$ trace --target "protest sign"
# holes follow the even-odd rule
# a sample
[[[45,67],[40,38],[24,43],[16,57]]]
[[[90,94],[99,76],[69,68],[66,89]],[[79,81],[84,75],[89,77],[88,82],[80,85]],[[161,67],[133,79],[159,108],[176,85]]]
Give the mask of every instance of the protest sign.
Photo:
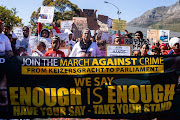
[[[13,27],[13,32],[18,39],[23,39],[23,32],[22,27]]]
[[[113,20],[110,18],[109,17],[107,22],[108,28],[112,28],[112,24]]]
[[[74,25],[73,23],[73,28],[77,29],[77,30],[81,31],[86,28],[88,28],[87,22],[87,18],[83,17],[73,17],[73,21]]]
[[[65,30],[66,29],[71,30],[73,22],[72,20],[70,21],[61,21],[61,30]]]
[[[97,21],[100,28],[99,29],[99,30],[104,31],[108,31],[108,29],[107,24],[104,23],[98,20]]]
[[[106,45],[107,49],[106,47],[107,52],[107,56],[111,56],[109,57],[116,56],[131,56],[132,54],[132,45],[112,45],[108,44]]]
[[[160,40],[164,43],[168,43],[169,41],[169,34],[170,30],[159,30],[159,40]]]
[[[30,36],[29,40],[29,44],[31,51],[31,52],[36,49],[37,49],[36,46],[36,45],[38,42],[38,37],[36,36]]]
[[[68,33],[59,33],[55,35],[59,36],[60,40],[66,41],[65,42],[66,45],[69,44],[69,38]]]
[[[124,44],[131,45],[132,45],[132,48],[133,52],[135,50],[140,50],[140,47],[144,44],[150,45],[150,43],[149,39],[130,39],[126,38],[128,39],[124,39]]]
[[[38,22],[43,23],[52,23],[53,21],[54,15],[54,11],[55,7],[42,6],[41,8],[39,17]]]
[[[151,40],[150,41],[150,46],[154,45],[153,44],[154,39],[155,40],[159,40],[159,30],[151,29],[149,30],[147,30],[147,39]]]
[[[80,118],[107,119],[136,118],[139,116],[151,115],[156,114],[160,115],[167,112],[173,120],[173,114],[178,114],[180,109],[179,100],[179,93],[177,90],[178,78],[180,75],[180,56],[161,56],[131,57],[128,56],[124,57],[115,57],[93,58],[59,58],[23,57],[16,57],[6,58],[4,63],[0,64],[0,71],[4,71],[7,75],[8,103],[8,112],[0,113],[2,118],[14,119],[19,117],[28,119],[39,118],[59,117],[68,118]]]
[[[83,13],[81,10],[80,13],[81,18],[82,17],[86,17],[87,18],[88,28],[91,30],[97,30],[98,29],[98,25],[96,15],[97,10],[95,11],[92,9],[83,9]]]
[[[98,20],[105,24],[109,23],[108,22],[108,16],[100,15],[98,15]]]
[[[73,33],[75,38],[81,38],[82,36],[81,31],[84,29],[88,28],[87,22],[87,18],[83,17],[73,17],[73,23],[72,27]]]
[[[106,41],[107,44],[113,44],[114,42],[114,38],[117,36],[113,35],[103,32],[101,38],[102,41]]]
[[[113,19],[112,30],[126,30],[126,20],[119,20]]]

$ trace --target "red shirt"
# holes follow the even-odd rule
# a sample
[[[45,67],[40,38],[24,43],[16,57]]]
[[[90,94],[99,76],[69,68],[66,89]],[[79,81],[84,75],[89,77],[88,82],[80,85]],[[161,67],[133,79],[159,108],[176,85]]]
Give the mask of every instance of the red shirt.
[[[65,57],[65,56],[64,52],[60,51],[61,50],[55,51],[50,50],[52,51],[47,51],[44,56],[47,57],[45,56],[54,57]]]

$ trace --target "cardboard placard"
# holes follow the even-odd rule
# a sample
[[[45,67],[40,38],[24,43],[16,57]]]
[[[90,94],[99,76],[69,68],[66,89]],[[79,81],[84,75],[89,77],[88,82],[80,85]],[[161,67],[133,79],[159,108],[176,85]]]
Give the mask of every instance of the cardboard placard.
[[[98,20],[97,21],[100,28],[99,29],[99,30],[107,32],[105,31],[108,31],[108,27],[107,24],[104,23]]]
[[[87,18],[83,17],[73,17],[73,23],[72,27],[73,33],[75,38],[81,38],[82,36],[81,31],[84,29],[88,28],[87,22]]]
[[[52,23],[53,21],[54,15],[54,11],[55,7],[42,6],[40,11],[40,15],[38,21],[38,22],[43,23]]]
[[[97,30],[98,29],[98,25],[96,15],[97,10],[95,11],[92,9],[83,9],[83,13],[81,10],[80,15],[82,17],[86,17],[87,19],[88,24],[88,28],[91,30]]]
[[[66,29],[71,30],[73,22],[72,20],[68,21],[61,21],[61,30],[65,30]]]
[[[107,24],[108,20],[108,16],[100,15],[98,15],[98,20],[105,24]]]
[[[115,45],[107,44],[106,46],[107,52],[106,56],[132,56],[132,45]]]
[[[155,40],[159,40],[159,30],[151,29],[149,30],[147,30],[147,39],[151,40],[150,41],[150,46],[154,45],[153,44],[154,39]]]
[[[122,20],[118,21],[120,20],[113,19],[112,30],[126,30],[126,20]]]
[[[87,18],[83,17],[73,17],[73,21],[74,25],[73,23],[73,28],[78,30],[81,31],[86,28],[88,28],[87,22]]]

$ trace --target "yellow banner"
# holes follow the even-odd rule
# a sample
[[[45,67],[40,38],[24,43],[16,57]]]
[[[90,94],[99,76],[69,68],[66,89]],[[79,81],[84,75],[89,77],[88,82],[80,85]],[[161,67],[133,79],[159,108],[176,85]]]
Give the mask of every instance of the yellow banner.
[[[47,67],[29,66],[22,66],[22,74],[25,75],[78,75],[95,74],[137,74],[154,73],[164,73],[164,65],[146,65],[142,66],[138,65],[140,66],[95,66],[77,67]]]

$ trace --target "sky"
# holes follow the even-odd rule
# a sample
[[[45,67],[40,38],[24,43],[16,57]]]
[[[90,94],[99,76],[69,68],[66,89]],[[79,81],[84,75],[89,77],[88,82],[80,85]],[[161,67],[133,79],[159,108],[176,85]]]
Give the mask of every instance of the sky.
[[[179,0],[106,0],[106,1],[111,3],[117,6],[121,12],[120,17],[122,20],[126,20],[128,22],[134,19],[135,18],[140,16],[145,12],[156,7],[163,6],[169,6],[177,2]],[[9,9],[14,8],[18,11],[17,16],[18,16],[23,19],[23,24],[28,25],[29,25],[30,18],[33,11],[37,11],[38,8],[42,6],[42,4],[43,0],[0,0],[0,4],[1,6],[5,6]],[[104,3],[105,0],[70,0],[73,3],[77,5],[81,9],[93,9],[97,10],[97,14],[104,15],[108,16],[113,19],[117,19],[118,18],[117,11],[118,11],[117,8],[110,4]]]

